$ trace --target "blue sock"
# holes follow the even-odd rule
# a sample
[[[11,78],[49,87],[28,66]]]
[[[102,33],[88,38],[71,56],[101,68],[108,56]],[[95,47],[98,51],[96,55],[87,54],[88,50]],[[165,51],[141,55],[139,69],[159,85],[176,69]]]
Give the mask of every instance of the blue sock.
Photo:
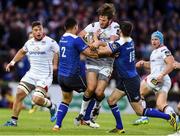
[[[65,103],[61,102],[61,105],[60,103],[58,110],[57,115],[56,126],[57,124],[60,128],[62,124],[62,121],[64,118],[68,110],[69,105]]]
[[[91,99],[91,100],[86,110],[85,115],[83,119],[87,121],[88,120],[90,120],[90,116],[92,111],[95,104],[95,99]]]
[[[155,109],[151,108],[145,108],[143,112],[143,116],[153,117],[160,118],[168,120],[170,119],[170,115],[168,114],[166,114]]]
[[[109,105],[114,116],[116,120],[116,128],[119,129],[123,129],[123,126],[120,114],[120,111],[116,103],[115,105],[111,105],[113,106]]]

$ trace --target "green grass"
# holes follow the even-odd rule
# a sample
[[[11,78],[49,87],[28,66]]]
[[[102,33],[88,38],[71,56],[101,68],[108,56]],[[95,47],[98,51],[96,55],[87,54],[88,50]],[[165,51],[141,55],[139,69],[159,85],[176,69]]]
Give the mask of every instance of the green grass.
[[[28,114],[28,111],[25,110],[21,113],[18,124],[18,127],[3,127],[2,125],[9,119],[11,114],[11,110],[0,109],[0,135],[113,135],[108,133],[108,131],[114,128],[115,128],[115,121],[111,113],[101,113],[97,121],[100,125],[100,128],[96,129],[90,128],[87,126],[80,126],[78,127],[73,125],[73,119],[76,117],[78,113],[68,112],[68,113],[63,122],[63,125],[60,132],[54,132],[50,129],[54,126],[54,123],[51,123],[49,119],[49,114],[48,112],[44,112],[38,111],[32,114]],[[124,135],[156,135],[160,136],[161,135],[165,136],[166,135],[174,132],[172,127],[171,127],[167,121],[160,119],[150,119],[150,123],[145,125],[135,126],[132,125],[132,123],[136,118],[137,120],[137,116],[133,114],[122,114],[123,124],[124,124],[125,134],[121,134]]]

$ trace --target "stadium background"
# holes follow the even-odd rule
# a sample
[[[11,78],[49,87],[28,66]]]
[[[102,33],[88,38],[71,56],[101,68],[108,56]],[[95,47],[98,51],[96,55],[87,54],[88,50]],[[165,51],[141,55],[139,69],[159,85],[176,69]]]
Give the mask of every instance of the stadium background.
[[[170,50],[174,56],[177,61],[180,61],[180,15],[179,17],[180,9],[180,4],[179,0],[111,0],[113,1],[102,0],[98,1],[94,0],[0,0],[0,108],[11,108],[16,87],[16,82],[18,82],[28,69],[28,62],[26,57],[21,62],[17,63],[14,69],[9,73],[5,72],[5,68],[7,64],[13,57],[17,51],[17,50],[21,48],[27,39],[28,34],[31,30],[31,22],[35,20],[39,20],[43,22],[45,29],[46,34],[58,42],[61,36],[64,32],[63,25],[66,18],[72,16],[77,19],[81,30],[90,23],[98,20],[96,11],[99,6],[106,2],[113,2],[116,8],[116,16],[115,20],[118,22],[122,20],[128,20],[132,21],[134,25],[134,29],[132,37],[134,38],[136,47],[136,60],[145,59],[147,61],[152,50],[150,43],[150,36],[153,31],[158,30],[162,31],[164,35],[165,44]],[[169,101],[180,101],[180,71],[176,70],[171,73],[171,78],[173,82],[171,90],[169,94]],[[153,94],[147,98],[149,106],[154,106],[154,99]],[[141,69],[138,71],[142,78],[149,72]],[[114,80],[111,80],[108,90],[112,90],[114,86]],[[56,76],[54,76],[54,84],[57,84]],[[55,93],[59,93],[59,88],[55,85],[57,88]],[[111,79],[115,79],[114,74]]]

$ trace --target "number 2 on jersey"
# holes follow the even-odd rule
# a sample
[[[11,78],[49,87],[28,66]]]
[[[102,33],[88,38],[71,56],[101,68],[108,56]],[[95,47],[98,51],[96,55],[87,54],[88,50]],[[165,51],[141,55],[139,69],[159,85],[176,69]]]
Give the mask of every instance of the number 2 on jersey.
[[[62,54],[61,56],[63,57],[66,57],[65,53],[66,49],[67,48],[63,47],[61,48]]]

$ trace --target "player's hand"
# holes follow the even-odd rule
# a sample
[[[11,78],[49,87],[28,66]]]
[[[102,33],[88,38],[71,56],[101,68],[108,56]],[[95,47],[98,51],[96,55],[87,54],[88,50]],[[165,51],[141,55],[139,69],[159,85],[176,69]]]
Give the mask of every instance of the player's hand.
[[[178,63],[176,62],[174,63],[173,64],[173,68],[176,69],[178,68]]]
[[[139,68],[143,67],[144,63],[144,60],[141,60],[136,63],[136,67]]]
[[[12,60],[8,65],[7,63],[6,70],[8,72],[10,72],[10,68],[14,66],[15,64],[14,60],[13,62]]]
[[[160,83],[163,82],[163,78],[164,76],[161,72],[156,79],[158,83],[159,81]]]

